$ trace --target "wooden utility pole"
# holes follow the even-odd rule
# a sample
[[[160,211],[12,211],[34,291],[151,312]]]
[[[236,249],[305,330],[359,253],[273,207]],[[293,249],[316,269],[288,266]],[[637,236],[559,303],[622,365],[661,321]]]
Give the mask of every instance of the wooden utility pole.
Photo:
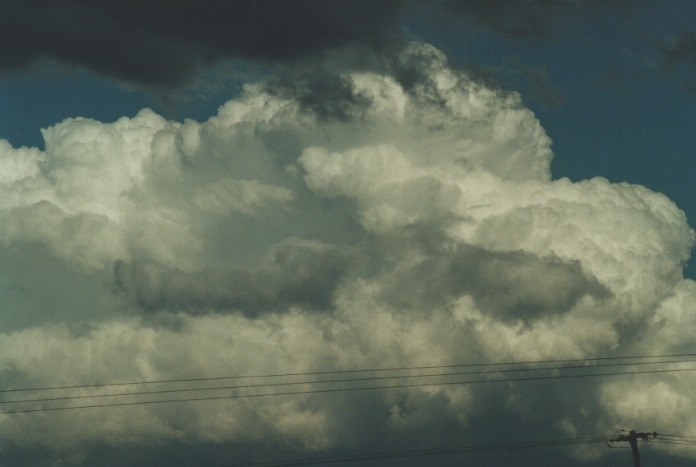
[[[639,451],[637,443],[637,434],[633,429],[629,434],[629,441],[632,451],[634,467],[640,467],[640,460]]]
[[[614,438],[610,439],[609,443],[620,442],[629,442],[632,451],[633,463],[634,467],[640,467],[640,458],[637,440],[640,439],[646,441],[657,437],[657,432],[647,433],[638,433],[634,430],[632,430],[627,434],[618,435]],[[624,434],[626,432],[622,430]]]

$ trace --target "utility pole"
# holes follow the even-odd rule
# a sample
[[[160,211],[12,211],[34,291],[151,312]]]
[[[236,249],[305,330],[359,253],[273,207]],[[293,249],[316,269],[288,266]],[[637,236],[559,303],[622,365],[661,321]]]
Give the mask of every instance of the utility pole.
[[[656,438],[657,434],[656,432],[648,433],[638,433],[634,430],[632,430],[627,434],[618,434],[621,433],[625,433],[625,430],[621,430],[621,432],[617,432],[617,436],[609,440],[609,444],[616,442],[629,442],[632,451],[633,463],[634,467],[640,467],[640,458],[637,440],[639,439],[646,441]]]

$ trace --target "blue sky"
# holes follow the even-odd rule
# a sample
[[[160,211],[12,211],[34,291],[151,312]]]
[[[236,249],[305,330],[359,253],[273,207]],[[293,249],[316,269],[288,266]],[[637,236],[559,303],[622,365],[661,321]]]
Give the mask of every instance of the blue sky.
[[[696,320],[696,266],[685,267],[695,240],[696,3],[690,1],[500,0],[491,1],[313,0],[92,2],[79,0],[49,4],[32,0],[0,7],[0,81],[0,390],[14,388],[25,400],[0,413],[0,461],[13,465],[223,465],[230,460],[256,462],[603,436],[596,444],[467,454],[482,466],[513,462],[535,465],[613,465],[628,460],[628,450],[608,449],[605,441],[621,428],[673,433],[686,445],[696,440],[693,337]],[[692,445],[680,450],[659,440],[641,446],[646,464],[690,465],[696,457]],[[356,373],[354,384],[434,384],[368,391],[315,381],[342,377]],[[124,383],[129,392],[151,389],[154,405],[136,396],[110,394],[123,386],[94,388],[92,384]],[[216,398],[210,401],[160,404],[163,394]],[[302,395],[262,397],[256,390],[303,389]],[[431,465],[432,457],[413,456],[392,465]],[[52,402],[39,388],[65,387]],[[586,377],[578,367],[617,375]],[[81,406],[114,401],[116,406],[84,410]],[[439,376],[416,375],[426,367]],[[239,375],[259,376],[238,384]]]

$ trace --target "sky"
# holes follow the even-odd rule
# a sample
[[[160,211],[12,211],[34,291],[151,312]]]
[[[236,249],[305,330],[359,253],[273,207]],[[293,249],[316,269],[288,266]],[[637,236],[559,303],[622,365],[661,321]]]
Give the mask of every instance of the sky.
[[[593,466],[631,465],[627,443],[615,440],[627,430],[658,434],[639,442],[644,465],[692,465],[696,457],[695,386],[696,269],[688,264],[695,240],[694,151],[696,144],[696,3],[688,1],[527,1],[199,0],[92,2],[0,1],[0,205],[0,466],[289,465],[429,465],[444,463]]]

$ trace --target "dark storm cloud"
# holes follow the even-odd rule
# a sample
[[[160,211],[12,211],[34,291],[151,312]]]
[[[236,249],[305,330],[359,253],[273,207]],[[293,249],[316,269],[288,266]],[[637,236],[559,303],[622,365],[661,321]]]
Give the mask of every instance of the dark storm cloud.
[[[29,0],[20,2],[3,2],[0,8],[0,42],[4,43],[0,55],[0,72],[24,67],[41,58],[51,58],[131,82],[154,86],[169,86],[184,83],[196,70],[200,64],[227,57],[276,60],[297,58],[329,48],[353,44],[377,45],[383,43],[392,29],[398,1],[342,0],[331,1],[319,0],[248,0],[234,1],[212,0],[161,0],[101,2],[78,0],[59,2],[40,0]]]
[[[213,0],[126,0],[113,2],[81,0],[58,2],[42,0],[0,2],[0,73],[23,68],[43,59],[52,59],[132,83],[157,88],[166,88],[187,84],[203,66],[224,58],[283,61],[314,56],[323,51],[348,46],[364,46],[381,51],[402,41],[400,19],[413,12],[431,11],[443,16],[457,27],[481,25],[510,38],[544,37],[553,33],[560,22],[603,7],[608,3],[591,0],[559,2],[548,0],[526,1],[446,1],[426,2],[402,0],[239,0],[235,1]]]
[[[607,299],[611,293],[595,279],[585,274],[578,261],[565,261],[555,258],[544,258],[522,251],[500,252],[473,246],[459,245],[452,251],[429,257],[404,274],[398,274],[393,279],[392,286],[386,290],[388,299],[403,306],[415,305],[427,308],[441,306],[453,298],[469,295],[483,312],[498,319],[509,322],[521,321],[527,323],[536,319],[569,311],[583,295]],[[398,284],[411,284],[407,289]]]
[[[463,0],[445,0],[445,13],[452,17],[465,17],[475,24],[481,25],[511,39],[531,39],[551,37],[558,33],[560,24],[577,19],[578,15],[584,16],[609,7],[620,7],[626,3],[622,0],[529,0],[525,1],[511,0],[477,1]]]
[[[325,309],[330,306],[334,291],[350,268],[357,260],[355,253],[323,245],[286,243],[275,248],[267,265],[258,268],[223,270],[209,268],[201,271],[188,272],[143,262],[128,263],[121,261],[116,262],[114,270],[114,281],[116,286],[127,294],[131,300],[147,310],[165,310],[197,312],[214,311],[239,311],[248,316],[257,316],[266,311],[286,310],[292,305],[300,305],[315,309]]]

